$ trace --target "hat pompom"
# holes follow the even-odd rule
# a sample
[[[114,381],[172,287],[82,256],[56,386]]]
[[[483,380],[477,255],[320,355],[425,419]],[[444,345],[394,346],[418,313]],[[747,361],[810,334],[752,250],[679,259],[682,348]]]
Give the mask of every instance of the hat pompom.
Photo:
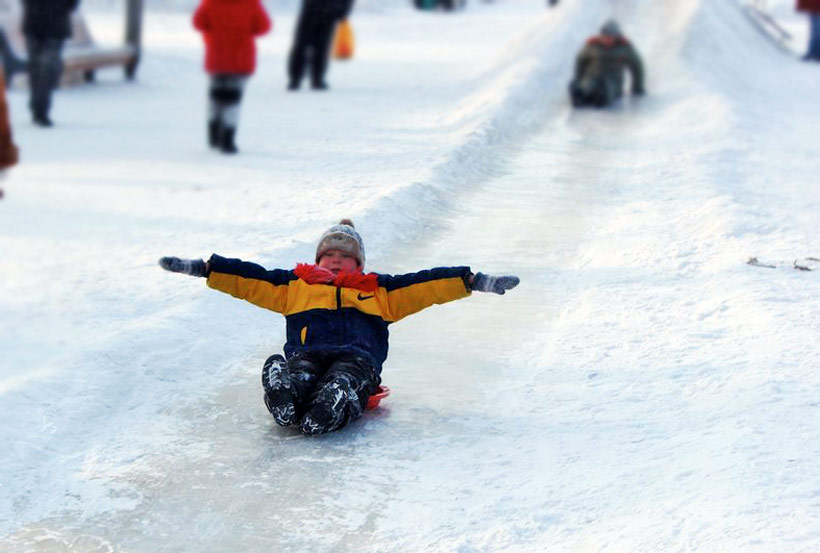
[[[347,218],[343,218],[339,223],[341,225],[346,225],[355,228],[354,224],[353,224],[352,220],[351,220]]]

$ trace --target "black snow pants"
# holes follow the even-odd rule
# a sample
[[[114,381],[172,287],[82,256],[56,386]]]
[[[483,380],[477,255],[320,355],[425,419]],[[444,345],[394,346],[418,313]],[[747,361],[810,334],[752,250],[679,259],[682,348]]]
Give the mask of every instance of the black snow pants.
[[[586,79],[583,84],[577,80],[573,80],[569,86],[570,96],[573,106],[578,107],[592,106],[600,108],[608,106],[615,99],[616,95],[611,86],[606,80],[599,78],[595,79]]]
[[[284,426],[298,425],[301,432],[308,435],[324,433],[339,429],[361,416],[369,398],[376,390],[381,381],[379,376],[372,366],[360,357],[349,354],[321,354],[312,353],[293,356],[287,361],[279,354],[268,357],[263,368],[262,378],[266,405],[277,424]]]
[[[289,88],[295,89],[300,86],[307,65],[310,65],[310,74],[311,84],[313,88],[321,89],[326,87],[325,76],[327,70],[331,44],[338,18],[327,14],[304,13],[300,14],[295,33],[294,40],[289,57],[288,69],[289,77]]]
[[[52,93],[58,86],[63,69],[63,65],[61,53],[63,48],[64,40],[60,38],[41,38],[26,34],[26,45],[28,57],[28,73],[30,92],[30,101],[29,106],[35,121],[40,123],[48,121],[49,112],[51,107],[51,101]]]

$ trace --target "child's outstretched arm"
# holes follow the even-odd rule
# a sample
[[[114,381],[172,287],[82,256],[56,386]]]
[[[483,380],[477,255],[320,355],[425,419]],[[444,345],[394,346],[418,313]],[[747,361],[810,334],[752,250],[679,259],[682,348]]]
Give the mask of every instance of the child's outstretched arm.
[[[518,285],[520,281],[519,277],[510,275],[508,276],[497,276],[487,275],[480,272],[469,276],[469,282],[470,286],[473,291],[490,292],[501,295],[505,294],[506,290],[510,290]]]
[[[183,259],[175,257],[163,257],[159,259],[159,265],[167,271],[181,273],[197,277],[206,277],[210,271],[207,263],[201,259]]]
[[[273,311],[284,313],[288,306],[288,286],[298,280],[293,271],[278,269],[268,270],[257,264],[236,259],[229,259],[213,254],[208,261],[200,259],[183,259],[175,257],[161,257],[158,264],[165,270],[194,276],[207,278],[208,287]]]
[[[376,294],[382,296],[380,302],[387,307],[385,320],[395,322],[435,304],[442,304],[469,296],[472,291],[492,292],[500,295],[513,288],[520,282],[517,276],[493,276],[480,273],[473,274],[469,267],[464,267],[443,267],[401,275],[379,275],[379,289]]]

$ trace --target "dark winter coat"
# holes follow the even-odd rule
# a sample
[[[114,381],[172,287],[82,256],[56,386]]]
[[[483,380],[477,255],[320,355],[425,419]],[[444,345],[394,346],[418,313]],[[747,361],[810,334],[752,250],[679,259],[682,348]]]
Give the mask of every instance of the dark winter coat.
[[[77,8],[80,0],[22,0],[23,16],[22,29],[24,34],[33,36],[40,39],[67,39],[72,35],[70,16],[71,12]]]
[[[437,268],[398,276],[371,273],[373,287],[368,291],[343,285],[314,283],[299,270],[309,266],[301,266],[294,270],[268,270],[256,264],[235,259],[227,259],[214,254],[209,261],[211,271],[207,280],[208,286],[261,307],[283,314],[286,319],[287,338],[284,350],[287,358],[299,353],[350,353],[364,358],[379,374],[388,352],[388,325],[432,305],[444,303],[469,296],[471,292],[467,284],[470,267]]]
[[[581,88],[593,90],[599,81],[604,81],[615,97],[622,95],[624,72],[627,68],[631,73],[633,93],[640,94],[644,92],[644,76],[641,58],[627,39],[621,36],[615,37],[600,35],[589,39],[576,58],[575,79]]]
[[[18,149],[12,138],[12,135],[8,110],[8,105],[6,99],[6,93],[5,80],[2,71],[0,71],[0,170],[6,169],[14,165],[18,162]]]
[[[211,74],[230,74],[251,75],[256,69],[256,50],[254,38],[268,32],[271,28],[271,20],[259,0],[203,0],[193,16],[193,26],[203,34],[206,49],[205,58],[205,70]]]
[[[353,0],[303,0],[301,17],[329,19],[334,20],[339,20],[347,18],[352,8]]]
[[[820,0],[797,0],[796,7],[797,11],[802,11],[816,13],[820,13]]]

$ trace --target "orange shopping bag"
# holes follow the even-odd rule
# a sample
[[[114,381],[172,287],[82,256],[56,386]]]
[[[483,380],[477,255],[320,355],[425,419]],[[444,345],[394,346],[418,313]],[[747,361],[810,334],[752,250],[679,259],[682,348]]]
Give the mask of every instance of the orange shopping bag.
[[[333,49],[333,58],[341,60],[352,58],[354,50],[354,36],[352,27],[347,19],[340,22],[337,26],[334,38]]]

